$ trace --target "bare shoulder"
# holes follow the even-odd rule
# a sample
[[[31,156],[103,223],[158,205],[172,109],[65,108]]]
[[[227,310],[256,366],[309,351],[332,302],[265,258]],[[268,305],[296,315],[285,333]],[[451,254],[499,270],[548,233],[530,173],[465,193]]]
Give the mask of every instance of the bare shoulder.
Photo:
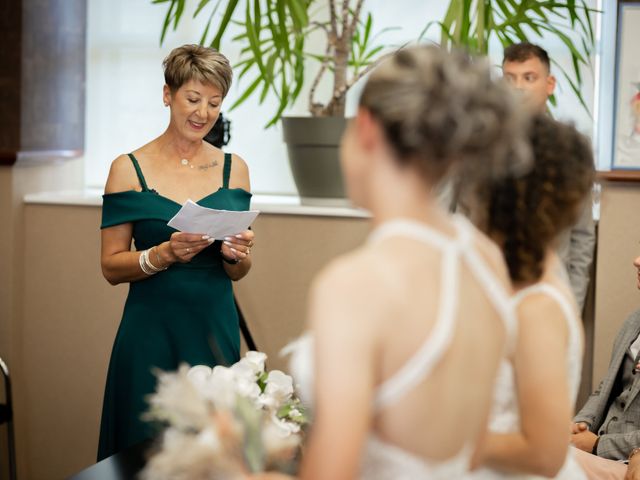
[[[528,329],[541,329],[548,335],[561,335],[564,339],[568,334],[568,329],[567,320],[563,309],[557,299],[542,291],[536,291],[527,295],[518,303],[517,310],[518,320],[520,329],[525,336]]]
[[[111,164],[105,188],[105,193],[113,193],[135,189],[138,190],[140,189],[139,183],[136,172],[131,160],[128,155],[122,154],[115,159]]]
[[[333,261],[319,273],[312,284],[311,293],[311,299],[314,304],[329,314],[326,318],[338,319],[347,316],[356,323],[359,317],[367,322],[375,321],[375,318],[384,318],[390,309],[394,309],[392,281],[393,273],[383,263],[382,259],[372,258],[374,253],[365,247],[342,256]]]
[[[248,167],[246,161],[240,156],[234,153],[232,155],[232,165],[234,169],[238,169],[240,171],[248,172]]]
[[[238,155],[234,153],[232,155],[232,159],[231,176],[230,183],[233,188],[242,188],[250,192],[250,179],[248,166],[246,162],[243,158]]]

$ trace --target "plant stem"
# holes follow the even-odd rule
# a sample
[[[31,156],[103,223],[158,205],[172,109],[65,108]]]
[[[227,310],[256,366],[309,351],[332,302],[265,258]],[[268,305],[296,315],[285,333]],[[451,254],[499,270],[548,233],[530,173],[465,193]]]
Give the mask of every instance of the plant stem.
[[[353,36],[353,35],[356,30],[364,0],[358,0],[356,7],[354,11],[354,15],[350,26],[350,37]]]
[[[334,35],[337,36],[337,17],[336,10],[334,2],[334,0],[329,0],[330,20],[331,26],[331,30]]]
[[[347,84],[348,63],[351,50],[351,44],[353,32],[350,23],[357,24],[358,18],[354,15],[360,11],[354,13],[353,21],[349,23],[349,0],[343,0],[342,7],[342,19],[341,17],[342,28],[339,36],[337,36],[334,51],[334,76],[333,95],[330,101],[322,111],[323,114],[329,116],[344,116],[345,110],[345,97],[344,93],[348,89]],[[359,4],[363,1],[359,0]]]
[[[334,40],[332,43],[331,38],[328,38],[327,45],[324,58],[321,66],[315,78],[310,90],[309,97],[309,110],[312,116],[316,117],[318,116],[322,116],[322,111],[324,106],[320,103],[314,102],[314,98],[317,87],[328,66],[331,51],[335,42]],[[328,36],[331,37],[331,33],[327,33]]]
[[[323,112],[320,116],[338,116],[337,112],[338,110],[337,105],[342,104],[342,111],[341,115],[344,115],[344,110],[345,94],[352,86],[381,62],[393,54],[394,53],[387,53],[368,65],[361,71],[339,89],[333,92],[334,94],[328,103]]]

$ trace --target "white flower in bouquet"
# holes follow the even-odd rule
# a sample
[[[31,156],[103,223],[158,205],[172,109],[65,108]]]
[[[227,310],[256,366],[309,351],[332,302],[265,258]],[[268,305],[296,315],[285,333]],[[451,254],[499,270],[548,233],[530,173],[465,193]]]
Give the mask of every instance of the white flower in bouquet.
[[[266,377],[264,390],[260,396],[260,403],[266,407],[275,410],[291,399],[294,391],[293,385],[293,381],[291,377],[278,370],[272,370]]]
[[[267,356],[263,353],[250,351],[232,367],[217,366],[212,369],[207,366],[182,367],[175,373],[160,373],[157,391],[150,399],[151,408],[146,417],[167,423],[161,448],[148,464],[145,475],[149,479],[160,480],[178,478],[193,465],[193,473],[203,474],[204,463],[216,475],[192,478],[229,478],[249,472],[258,472],[273,468],[290,473],[294,472],[296,456],[301,444],[304,425],[308,422],[299,400],[295,395],[292,378],[277,369],[267,373],[265,366]],[[191,449],[186,458],[177,459],[183,449]]]
[[[262,374],[265,370],[265,365],[267,357],[265,353],[254,351],[248,351],[245,355],[236,365],[240,364],[245,365],[251,367],[255,374]]]
[[[177,373],[158,372],[157,393],[150,398],[150,409],[145,416],[149,419],[159,420],[169,424],[180,430],[200,429],[209,421],[209,409],[207,404],[204,400],[198,387],[188,379],[186,366],[182,366]]]

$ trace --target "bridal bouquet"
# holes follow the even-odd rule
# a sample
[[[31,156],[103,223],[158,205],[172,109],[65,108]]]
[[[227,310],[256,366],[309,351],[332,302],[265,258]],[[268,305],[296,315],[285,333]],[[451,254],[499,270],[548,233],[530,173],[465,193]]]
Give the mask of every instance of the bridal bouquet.
[[[150,480],[223,479],[241,478],[248,473],[274,470],[289,473],[295,472],[303,435],[303,428],[307,422],[304,410],[294,391],[292,378],[279,370],[265,371],[266,354],[250,350],[239,362],[229,367],[217,366],[213,368],[201,365],[190,368],[183,366],[175,373],[159,372],[157,390],[150,398],[150,409],[147,413],[147,419],[161,422],[167,425],[158,452],[149,460],[141,478]]]

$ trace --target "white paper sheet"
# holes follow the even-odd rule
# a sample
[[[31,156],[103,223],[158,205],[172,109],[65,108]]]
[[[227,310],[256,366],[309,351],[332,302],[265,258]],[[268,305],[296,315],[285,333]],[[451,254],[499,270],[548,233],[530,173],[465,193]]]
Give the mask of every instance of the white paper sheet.
[[[244,211],[233,211],[212,209],[200,206],[189,198],[175,216],[169,220],[168,225],[182,232],[191,233],[206,234],[215,239],[221,240],[228,236],[232,236],[248,229],[251,224],[260,212],[256,210]]]

